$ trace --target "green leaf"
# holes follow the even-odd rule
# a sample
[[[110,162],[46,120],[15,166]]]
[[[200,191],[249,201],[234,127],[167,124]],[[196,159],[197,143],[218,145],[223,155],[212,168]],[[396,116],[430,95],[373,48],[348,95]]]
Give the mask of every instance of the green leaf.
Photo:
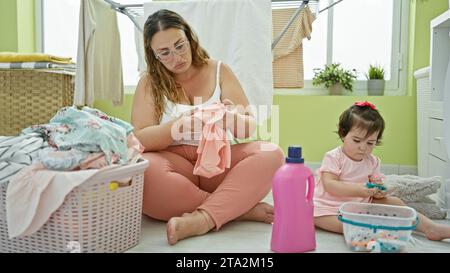
[[[353,85],[354,80],[356,80],[356,76],[357,74],[355,69],[349,70],[343,69],[339,63],[331,63],[333,64],[323,66],[325,68],[317,68],[313,69],[314,74],[313,81],[313,85],[315,86],[319,85],[323,85],[327,88],[335,84],[340,83],[346,90],[352,91]]]
[[[369,68],[368,73],[365,75],[367,79],[371,80],[372,79],[384,79],[385,71],[381,65],[370,65]]]

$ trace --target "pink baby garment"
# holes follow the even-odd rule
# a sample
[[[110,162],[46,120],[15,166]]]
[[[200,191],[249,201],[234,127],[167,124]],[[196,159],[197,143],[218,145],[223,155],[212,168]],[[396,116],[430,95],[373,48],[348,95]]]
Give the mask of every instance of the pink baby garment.
[[[24,168],[13,177],[11,179],[8,186],[6,196],[6,214],[9,238],[20,237],[32,234],[45,224],[53,212],[59,208],[67,195],[73,189],[86,181],[100,170],[69,171],[65,172],[48,170],[39,162],[33,164]]]
[[[208,178],[210,178],[224,172],[225,168],[229,168],[231,161],[231,149],[230,144],[227,139],[226,132],[221,125],[221,123],[226,112],[226,108],[224,104],[220,103],[216,103],[200,109],[194,113],[194,116],[202,120],[204,124],[202,132],[197,150],[198,156],[196,163],[194,167],[193,174],[202,176]]]

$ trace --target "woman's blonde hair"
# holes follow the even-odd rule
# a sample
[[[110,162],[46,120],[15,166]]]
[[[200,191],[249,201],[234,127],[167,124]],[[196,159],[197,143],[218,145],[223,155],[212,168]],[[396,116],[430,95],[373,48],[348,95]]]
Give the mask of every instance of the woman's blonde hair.
[[[150,78],[152,93],[154,100],[156,118],[160,120],[165,109],[165,97],[172,102],[179,103],[181,99],[180,91],[182,87],[175,81],[173,73],[168,70],[156,57],[151,47],[151,42],[153,37],[157,32],[173,28],[183,30],[188,40],[190,46],[192,58],[192,65],[196,68],[208,63],[209,56],[208,54],[200,45],[197,37],[188,24],[180,15],[170,10],[162,9],[149,16],[145,23],[143,32],[144,40],[145,55],[147,66],[147,74]]]

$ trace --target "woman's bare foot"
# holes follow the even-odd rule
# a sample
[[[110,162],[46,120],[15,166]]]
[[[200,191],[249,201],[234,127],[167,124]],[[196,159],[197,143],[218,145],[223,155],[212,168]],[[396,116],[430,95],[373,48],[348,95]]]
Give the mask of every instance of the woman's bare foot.
[[[445,239],[450,238],[450,226],[439,224],[435,224],[429,228],[425,233],[426,236],[429,240],[438,241]]]
[[[273,206],[269,204],[264,202],[260,202],[250,210],[246,213],[237,218],[236,219],[236,220],[241,221],[256,221],[268,223],[272,223],[274,218],[274,210]]]
[[[203,211],[196,210],[192,213],[186,213],[179,217],[173,217],[168,221],[167,226],[167,238],[170,245],[175,245],[178,241],[188,237],[200,235],[204,234],[211,230],[215,226],[213,221],[210,215]]]

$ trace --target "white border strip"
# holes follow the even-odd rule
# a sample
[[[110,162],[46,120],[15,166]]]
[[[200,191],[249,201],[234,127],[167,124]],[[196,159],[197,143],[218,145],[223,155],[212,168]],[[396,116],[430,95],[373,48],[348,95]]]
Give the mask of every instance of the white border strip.
[[[43,21],[43,0],[35,0],[35,48],[36,52],[44,52],[44,45],[43,40],[44,36]]]

